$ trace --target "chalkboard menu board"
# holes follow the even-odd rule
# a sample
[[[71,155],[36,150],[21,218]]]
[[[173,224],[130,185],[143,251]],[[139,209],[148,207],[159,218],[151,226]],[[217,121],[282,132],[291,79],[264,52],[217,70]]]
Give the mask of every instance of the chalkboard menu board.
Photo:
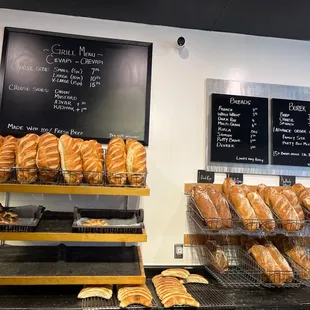
[[[293,100],[276,99],[272,99],[271,112],[272,110],[272,163],[276,165],[305,166],[310,166],[310,102]]]
[[[212,94],[212,100],[211,151],[211,161],[217,162],[249,163],[254,164],[268,164],[268,99],[264,98],[228,95],[216,94]]]
[[[19,136],[32,132],[40,134],[48,131],[58,135],[65,133],[86,139],[94,138],[103,143],[108,141],[111,137],[118,136],[137,139],[147,145],[148,143],[152,45],[151,43],[125,41],[84,37],[18,29],[5,28],[1,73],[1,84],[2,88],[0,122],[0,134]]]

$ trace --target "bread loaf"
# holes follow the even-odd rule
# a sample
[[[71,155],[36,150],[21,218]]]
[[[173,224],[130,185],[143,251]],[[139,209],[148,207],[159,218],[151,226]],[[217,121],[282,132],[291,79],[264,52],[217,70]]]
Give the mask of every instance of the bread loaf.
[[[259,222],[257,217],[253,209],[244,193],[244,191],[238,186],[233,186],[230,191],[229,196],[229,198],[239,214],[244,225],[248,230],[253,231],[259,229]]]
[[[123,139],[119,137],[110,140],[108,146],[106,158],[106,166],[108,183],[116,185],[124,185],[126,182],[126,149],[125,144]]]
[[[65,134],[60,137],[59,142],[59,149],[61,160],[62,173],[67,184],[73,185],[77,185],[81,183],[83,178],[82,169],[82,161],[79,149],[79,145],[75,142],[73,138],[66,134]]]
[[[146,173],[147,169],[146,164],[146,151],[144,147],[140,142],[136,141],[133,141],[127,144],[126,143],[127,149],[126,168],[127,170],[129,183],[136,186],[140,186],[144,184],[145,184]]]
[[[258,193],[254,192],[248,192],[247,197],[257,217],[261,223],[263,228],[268,231],[274,231],[275,229],[275,221],[273,217],[272,213],[268,206],[265,203]]]
[[[40,181],[45,182],[49,182],[54,181],[60,167],[60,156],[58,146],[58,138],[54,135],[50,133],[45,133],[39,137],[38,142],[38,149],[36,159],[36,164],[39,171],[39,177]]]
[[[299,203],[305,207],[309,212],[310,210],[310,189],[306,188],[305,188],[300,191],[299,191],[297,195],[298,197]]]
[[[170,268],[172,269],[167,269],[161,272],[161,275],[165,277],[166,276],[171,277],[175,277],[185,279],[190,275],[190,272],[185,269],[179,268]]]
[[[211,186],[206,186],[206,191],[215,207],[219,217],[220,217],[222,223],[222,227],[225,228],[231,228],[232,226],[232,218],[229,206],[226,200],[221,193],[217,191]]]
[[[216,246],[215,249],[211,250],[211,253],[212,255],[210,260],[214,268],[215,267],[219,273],[225,273],[229,268],[229,264],[228,260],[224,251],[220,246]]]
[[[262,245],[255,245],[251,247],[249,251],[257,263],[264,271],[267,276],[271,282],[277,285],[283,285],[285,282],[286,278],[285,273],[283,273],[281,269],[274,259],[272,257],[267,249]]]
[[[194,283],[209,284],[208,280],[202,276],[197,274],[190,274],[185,281],[186,285],[188,283]]]
[[[9,179],[11,172],[11,170],[15,163],[15,154],[16,146],[18,141],[15,137],[11,136],[7,136],[3,141],[1,146],[0,149],[0,183],[4,183],[5,182]]]
[[[2,145],[4,140],[4,139],[0,134],[0,149]]]
[[[295,194],[299,197],[301,192],[302,191],[306,189],[302,184],[298,183],[296,185],[295,183],[292,187],[292,191],[296,193]]]
[[[87,183],[92,184],[102,184],[103,180],[103,172],[104,156],[103,149],[101,144],[94,140],[90,140],[88,141],[84,141],[81,143],[80,150],[82,160],[83,174],[85,179]]]
[[[225,178],[222,189],[223,191],[223,192],[227,198],[229,197],[229,193],[231,188],[236,185],[235,181],[229,178]]]
[[[17,173],[17,179],[19,183],[33,183],[36,181],[37,177],[36,157],[37,153],[38,143],[39,138],[38,135],[30,133],[32,134],[28,134],[19,140],[16,146],[16,167],[18,168]]]
[[[245,184],[241,184],[240,186],[243,191],[244,191],[245,195],[246,195],[251,192],[250,188],[246,185]]]
[[[221,219],[218,214],[216,209],[207,193],[207,191],[199,188],[200,187],[194,187],[192,196],[194,197],[196,203],[198,208],[208,227],[212,230],[217,230],[221,228],[222,227],[222,223]]]
[[[82,289],[78,295],[79,300],[80,299],[83,299],[93,297],[98,297],[109,300],[112,297],[113,293],[113,286],[111,285],[102,285],[98,286],[87,286]]]
[[[145,307],[151,308],[152,306],[152,301],[142,296],[138,295],[133,295],[135,296],[130,296],[124,299],[120,302],[120,308],[125,308],[129,306],[130,305],[137,304],[141,305]]]

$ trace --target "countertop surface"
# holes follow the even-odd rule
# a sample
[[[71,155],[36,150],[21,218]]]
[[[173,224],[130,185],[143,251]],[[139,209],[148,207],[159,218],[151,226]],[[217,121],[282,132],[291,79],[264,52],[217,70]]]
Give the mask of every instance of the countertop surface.
[[[303,286],[296,288],[268,289],[259,287],[250,289],[242,288],[225,288],[209,277],[211,283],[205,287],[209,292],[204,292],[198,289],[197,293],[206,298],[215,303],[219,300],[224,302],[213,307],[203,307],[206,309],[296,309],[310,309],[310,288]],[[2,286],[0,289],[0,309],[17,310],[36,310],[40,309],[51,310],[63,310],[82,309],[82,302],[76,298],[82,286]],[[146,273],[148,277],[152,276],[159,273],[157,269],[152,269],[151,271],[146,268]],[[203,270],[194,271],[198,273],[203,273]],[[147,284],[151,285],[150,280]],[[230,301],[231,305],[226,304]]]

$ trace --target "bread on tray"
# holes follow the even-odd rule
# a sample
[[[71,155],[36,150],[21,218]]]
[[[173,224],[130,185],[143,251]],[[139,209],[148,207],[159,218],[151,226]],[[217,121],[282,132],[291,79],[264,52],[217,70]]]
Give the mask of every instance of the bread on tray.
[[[161,273],[162,276],[166,277],[175,277],[183,279],[186,279],[190,274],[190,272],[188,270],[180,268],[172,268],[164,270]]]
[[[137,304],[147,307],[152,307],[152,302],[153,298],[151,293],[147,286],[145,284],[141,285],[124,285],[118,286],[118,290],[117,297],[120,302],[120,308],[124,308],[130,305]]]
[[[112,297],[113,293],[113,286],[111,285],[98,285],[94,286],[86,286],[82,289],[78,295],[79,300],[80,299],[83,299],[93,297],[98,297],[109,300]]]

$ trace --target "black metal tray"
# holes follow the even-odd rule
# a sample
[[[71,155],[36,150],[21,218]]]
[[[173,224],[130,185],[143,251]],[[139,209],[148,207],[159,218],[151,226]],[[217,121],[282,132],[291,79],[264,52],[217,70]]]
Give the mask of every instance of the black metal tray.
[[[83,209],[76,207],[74,209],[74,221],[72,225],[72,231],[79,233],[96,233],[133,234],[141,234],[144,227],[144,214],[143,209],[135,210],[124,210],[102,209]],[[109,224],[109,220],[113,220],[113,222],[107,226],[100,227],[98,226],[82,226],[79,222],[82,218],[97,219],[105,219]],[[129,222],[135,221],[137,225],[133,226],[126,224],[129,220]],[[117,224],[114,223],[117,222]]]
[[[11,211],[18,215],[18,220],[16,223],[8,224],[0,224],[0,231],[3,232],[31,232],[35,231],[36,228],[39,223],[45,208],[42,206],[26,205],[28,206],[23,206],[11,208],[5,208],[5,211]]]

